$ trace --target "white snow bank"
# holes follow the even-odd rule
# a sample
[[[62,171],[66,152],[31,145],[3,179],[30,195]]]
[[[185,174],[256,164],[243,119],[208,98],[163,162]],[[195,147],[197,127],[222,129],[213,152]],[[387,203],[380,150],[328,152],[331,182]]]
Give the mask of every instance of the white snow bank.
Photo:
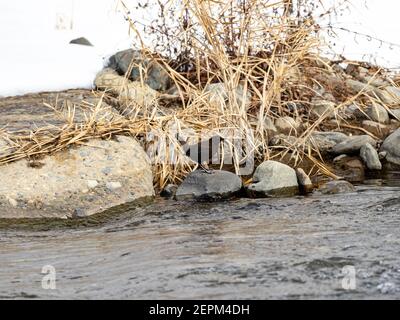
[[[19,95],[32,92],[60,90],[75,88],[92,88],[95,75],[103,66],[104,58],[112,53],[130,47],[130,42],[127,24],[117,6],[118,0],[2,0],[0,4],[0,96]],[[344,27],[372,35],[390,42],[398,43],[398,35],[400,31],[397,21],[400,1],[388,0],[374,0],[356,1],[352,2],[352,12],[346,12],[335,21],[334,25]],[[374,41],[338,31],[336,51],[356,60],[363,59],[368,61],[376,58],[377,63],[390,67],[400,67],[400,46],[391,46]],[[89,47],[68,44],[71,39],[85,36],[95,47]],[[127,4],[134,7],[137,0],[126,0]]]
[[[95,48],[76,45],[62,44],[54,44],[50,46],[39,45],[31,46],[24,45],[11,47],[5,52],[1,53],[0,67],[1,73],[0,96],[20,95],[33,92],[48,91],[59,91],[74,88],[92,88],[95,75],[103,66],[103,60],[102,55],[97,52]]]
[[[115,0],[78,1],[68,0],[14,0],[12,1],[0,1],[0,96],[10,96],[45,91],[58,91],[76,88],[92,88],[95,76],[103,67],[105,58],[115,52],[129,47],[130,43],[126,22],[115,9]],[[85,37],[95,46],[93,47],[72,44],[68,43],[77,37]]]

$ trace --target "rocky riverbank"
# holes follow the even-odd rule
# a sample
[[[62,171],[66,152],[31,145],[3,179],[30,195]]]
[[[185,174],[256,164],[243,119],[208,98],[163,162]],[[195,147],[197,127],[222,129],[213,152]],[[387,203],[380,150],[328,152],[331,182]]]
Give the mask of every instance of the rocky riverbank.
[[[146,197],[154,197],[152,174],[149,159],[143,150],[134,139],[118,135],[115,139],[107,141],[97,140],[89,140],[87,144],[78,148],[74,147],[36,161],[22,160],[1,167],[0,174],[0,218],[63,218],[84,217]]]
[[[145,198],[154,197],[152,170],[150,160],[143,149],[133,137],[115,135],[105,139],[95,138],[73,144],[49,155],[44,154],[37,156],[26,151],[26,156],[19,160],[21,144],[26,143],[31,133],[43,131],[43,134],[57,136],[58,132],[67,126],[69,121],[73,121],[74,126],[81,126],[90,118],[99,121],[106,119],[110,121],[122,118],[117,111],[94,96],[92,92],[83,90],[72,90],[67,92],[57,93],[45,93],[5,99],[0,99],[0,124],[7,132],[0,141],[0,156],[4,159],[9,159],[14,155],[18,158],[0,166],[0,218],[75,218],[88,216],[124,204]],[[45,144],[39,149],[46,149]],[[99,109],[95,110],[99,104]]]
[[[394,79],[375,67],[347,61],[336,62],[320,59],[324,64],[320,65],[308,101],[287,103],[283,113],[272,116],[265,114],[262,119],[253,112],[258,99],[242,80],[234,89],[221,82],[208,83],[201,92],[188,92],[174,82],[162,63],[130,49],[112,56],[108,67],[101,71],[94,81],[99,91],[72,90],[58,93],[45,93],[0,99],[0,218],[76,218],[91,215],[119,205],[154,196],[158,192],[167,197],[182,200],[216,201],[239,197],[283,197],[309,193],[316,189],[325,194],[352,192],[352,183],[362,182],[369,173],[379,176],[383,171],[397,169],[400,165],[400,91]],[[194,101],[216,111],[232,103],[246,111],[248,128],[256,130],[253,136],[254,166],[249,173],[240,176],[236,162],[229,165],[221,161],[221,149],[232,159],[237,159],[238,150],[231,149],[227,126],[215,128],[211,126],[207,136],[189,136],[184,134],[182,127],[187,127],[193,108],[185,106],[185,101]],[[168,134],[171,128],[179,129],[169,136],[169,149],[163,149],[164,154],[179,153],[179,163],[159,163],[161,149],[151,152],[154,141],[149,138],[154,128]],[[214,150],[207,150],[220,161],[214,162],[215,158],[197,159],[188,151],[203,145],[200,139]],[[291,82],[305,81],[299,73],[294,73],[289,76]],[[210,137],[220,137],[214,146]],[[143,82],[141,70],[147,70]]]

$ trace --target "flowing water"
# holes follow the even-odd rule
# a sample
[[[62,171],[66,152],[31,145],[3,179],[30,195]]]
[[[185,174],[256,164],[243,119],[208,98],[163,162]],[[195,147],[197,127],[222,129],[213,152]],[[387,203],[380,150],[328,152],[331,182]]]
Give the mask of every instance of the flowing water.
[[[91,220],[68,223],[24,224],[0,223],[0,299],[22,299],[26,298],[51,299],[96,298],[115,299],[301,299],[400,298],[400,186],[359,186],[356,193],[330,196],[315,195],[285,199],[241,199],[218,203],[198,203],[158,200],[148,206],[132,209],[126,208],[95,221]],[[42,268],[47,265],[55,268],[56,290],[42,289]]]

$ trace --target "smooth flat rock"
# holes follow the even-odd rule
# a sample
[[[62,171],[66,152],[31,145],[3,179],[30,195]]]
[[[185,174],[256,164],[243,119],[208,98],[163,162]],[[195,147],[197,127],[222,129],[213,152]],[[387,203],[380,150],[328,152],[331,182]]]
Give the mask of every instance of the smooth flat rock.
[[[242,189],[242,180],[235,174],[227,171],[215,170],[208,172],[201,170],[196,170],[188,175],[181,185],[179,186],[175,196],[176,200],[218,200],[230,198],[237,194]]]
[[[93,45],[89,40],[84,37],[81,37],[74,39],[70,41],[70,44],[82,45],[87,46],[93,46]]]

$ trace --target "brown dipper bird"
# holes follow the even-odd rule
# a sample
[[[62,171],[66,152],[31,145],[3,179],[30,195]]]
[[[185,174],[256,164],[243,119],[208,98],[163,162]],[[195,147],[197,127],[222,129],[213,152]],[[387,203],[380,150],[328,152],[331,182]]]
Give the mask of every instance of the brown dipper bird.
[[[217,134],[206,140],[201,140],[197,143],[192,145],[188,145],[184,146],[184,150],[186,155],[194,161],[198,163],[201,168],[206,172],[210,173],[209,165],[213,160],[219,153],[220,149],[220,143],[225,140]]]

